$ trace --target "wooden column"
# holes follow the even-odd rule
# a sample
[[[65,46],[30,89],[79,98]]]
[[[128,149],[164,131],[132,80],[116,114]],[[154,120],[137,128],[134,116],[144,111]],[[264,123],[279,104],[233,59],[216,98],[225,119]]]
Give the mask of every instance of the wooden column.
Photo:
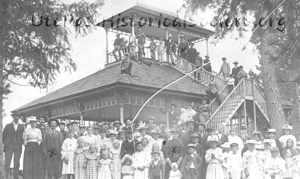
[[[253,119],[254,123],[255,131],[257,131],[257,124],[256,111],[255,96],[254,90],[255,92],[254,88],[256,87],[254,86],[255,84],[253,80],[252,81],[252,88],[253,102],[253,117],[254,115]]]
[[[206,50],[207,56],[209,56],[209,52],[208,43],[208,37],[206,37]]]
[[[106,64],[110,63],[109,62],[108,48],[108,30],[109,29],[105,28],[106,38],[106,47],[105,51],[106,55]]]
[[[120,102],[122,103],[119,103],[120,109],[120,121],[123,125],[124,123],[124,103]]]
[[[167,128],[170,128],[169,113],[170,113],[168,109],[166,115],[167,118],[166,123]]]
[[[80,125],[83,125],[84,121],[83,114],[83,112],[80,112]]]
[[[135,34],[135,21],[133,18],[132,23],[132,28],[131,26],[132,30],[132,35],[134,38]],[[134,18],[134,16],[132,17]]]

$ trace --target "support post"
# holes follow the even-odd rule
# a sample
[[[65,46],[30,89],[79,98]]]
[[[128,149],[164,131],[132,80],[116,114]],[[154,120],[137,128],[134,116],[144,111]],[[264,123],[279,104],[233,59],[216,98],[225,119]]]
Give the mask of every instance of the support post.
[[[106,38],[106,47],[105,51],[106,55],[106,64],[110,63],[109,62],[108,48],[108,30],[109,29],[105,28]]]
[[[208,37],[206,37],[206,52],[207,56],[209,56],[209,52],[208,43]]]
[[[252,81],[252,89],[253,103],[253,117],[254,115],[253,119],[254,123],[255,131],[257,131],[257,126],[256,111],[255,96],[254,90],[255,86],[254,87],[255,84],[253,80]]]
[[[245,125],[247,122],[247,114],[246,103],[246,99],[244,99],[244,119]],[[247,128],[248,130],[248,125]]]
[[[120,102],[119,104],[120,108],[120,121],[123,125],[124,123],[124,103]]]
[[[170,124],[169,117],[169,110],[167,110],[166,117],[167,117],[166,124],[167,128],[171,127],[170,126],[169,122]]]
[[[80,125],[83,125],[84,121],[83,120],[83,112],[80,112]]]
[[[133,18],[132,23],[132,28],[131,26],[132,30],[132,35],[134,38],[135,34],[135,22]],[[134,16],[133,17],[134,19]]]

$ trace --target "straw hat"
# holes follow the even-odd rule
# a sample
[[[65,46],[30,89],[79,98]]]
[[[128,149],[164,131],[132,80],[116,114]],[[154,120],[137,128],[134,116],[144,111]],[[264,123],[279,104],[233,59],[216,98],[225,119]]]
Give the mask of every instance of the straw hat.
[[[266,132],[271,133],[276,133],[276,129],[270,129]]]
[[[239,143],[231,143],[230,146],[231,148],[235,147],[239,147],[238,144]]]
[[[248,140],[244,143],[247,144],[256,144],[258,143],[254,140]]]
[[[38,122],[38,121],[35,116],[33,116],[29,117],[29,120],[27,120],[31,123],[32,122]]]
[[[283,125],[283,128],[281,129],[286,130],[292,130],[293,128],[293,127],[287,124]]]
[[[222,145],[221,146],[222,148],[229,149],[230,147],[230,143],[228,142],[226,142]]]
[[[188,143],[187,148],[196,148],[196,145],[194,144],[189,144]]]
[[[214,135],[212,136],[208,136],[207,140],[207,144],[209,142],[219,142],[218,137],[219,136]]]
[[[236,62],[235,60],[233,64],[238,64],[237,60]]]

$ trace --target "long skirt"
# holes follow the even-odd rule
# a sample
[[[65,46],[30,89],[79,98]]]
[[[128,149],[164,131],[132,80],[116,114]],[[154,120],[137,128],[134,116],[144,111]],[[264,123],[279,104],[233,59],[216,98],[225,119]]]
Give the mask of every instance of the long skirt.
[[[292,174],[291,167],[290,167],[292,162],[292,158],[290,157],[285,159],[286,162],[285,167],[286,165],[286,170],[283,175],[283,178],[292,178],[293,177]]]
[[[249,175],[247,179],[261,179],[263,178],[263,174],[262,171],[259,166],[255,165],[251,165],[247,167],[247,168]]]
[[[224,179],[224,176],[222,166],[220,163],[209,163],[207,169],[206,175],[206,179]]]
[[[41,146],[36,142],[30,142],[26,144],[25,149],[24,156],[23,179],[41,179],[45,178],[43,163],[43,160]]]
[[[98,179],[97,165],[97,161],[96,159],[94,160],[88,160],[86,170],[86,179]]]
[[[121,166],[122,168],[121,160],[119,159],[115,159],[113,160],[112,173],[113,179],[121,179]]]
[[[86,172],[84,168],[84,164],[85,160],[84,152],[81,153],[76,155],[74,166],[76,167],[74,169],[75,179],[85,179],[86,177]]]

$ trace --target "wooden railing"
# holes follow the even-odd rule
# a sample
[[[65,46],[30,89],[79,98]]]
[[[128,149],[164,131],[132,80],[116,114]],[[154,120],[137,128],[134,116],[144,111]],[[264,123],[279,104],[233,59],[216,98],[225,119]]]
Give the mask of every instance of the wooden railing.
[[[244,79],[239,82],[239,83],[232,91],[222,103],[215,111],[211,116],[209,120],[205,123],[207,124],[205,125],[210,124],[209,126],[213,127],[217,127],[224,122],[231,116],[233,115],[234,111],[243,99],[245,83],[245,79]]]

